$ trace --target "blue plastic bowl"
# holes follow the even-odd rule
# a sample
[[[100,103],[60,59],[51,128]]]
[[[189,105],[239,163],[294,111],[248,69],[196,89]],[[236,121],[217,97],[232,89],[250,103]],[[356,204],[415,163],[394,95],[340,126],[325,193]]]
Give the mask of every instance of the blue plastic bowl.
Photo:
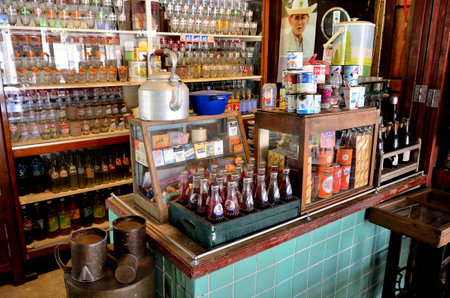
[[[231,93],[223,91],[211,90],[203,90],[199,91],[190,93],[190,99],[195,113],[199,115],[214,115],[221,114],[225,111],[228,101],[229,97]]]

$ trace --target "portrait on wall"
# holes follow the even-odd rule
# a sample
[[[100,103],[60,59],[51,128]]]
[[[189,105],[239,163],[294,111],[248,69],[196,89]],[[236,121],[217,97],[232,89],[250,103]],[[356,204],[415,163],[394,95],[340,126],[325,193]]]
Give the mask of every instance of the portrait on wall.
[[[308,60],[314,54],[315,38],[317,19],[317,0],[283,0],[282,5],[282,16],[280,37],[279,50],[278,77],[277,81],[281,83],[281,77],[282,71],[286,68],[287,58],[287,53],[290,51],[296,51],[303,52],[303,56],[304,60]]]

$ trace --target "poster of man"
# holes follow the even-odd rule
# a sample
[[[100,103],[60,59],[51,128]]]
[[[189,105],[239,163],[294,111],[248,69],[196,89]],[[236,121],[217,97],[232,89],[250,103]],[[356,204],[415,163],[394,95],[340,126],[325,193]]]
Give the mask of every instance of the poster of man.
[[[283,0],[282,6],[284,7],[282,14],[282,16],[279,51],[278,76],[278,80],[280,83],[282,70],[286,68],[287,58],[287,53],[290,51],[298,51],[303,52],[303,56],[305,60],[309,59],[314,53],[315,37],[317,18],[317,5],[316,0],[294,0],[291,2],[288,0]]]

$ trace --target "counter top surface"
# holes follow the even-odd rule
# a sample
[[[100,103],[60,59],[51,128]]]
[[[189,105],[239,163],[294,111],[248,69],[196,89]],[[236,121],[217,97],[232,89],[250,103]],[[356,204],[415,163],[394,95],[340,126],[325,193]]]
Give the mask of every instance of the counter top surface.
[[[307,218],[301,217],[296,220],[291,220],[284,224],[268,229],[263,233],[257,233],[252,237],[247,237],[240,241],[236,241],[229,245],[223,245],[222,249],[209,252],[170,224],[159,225],[148,219],[147,228],[147,233],[150,237],[150,244],[189,278],[195,279],[216,271],[243,259],[250,257],[270,248],[300,236],[327,224],[362,210],[366,209],[411,189],[426,183],[426,176],[418,175],[389,185],[381,188],[376,192],[360,196],[334,207],[314,213]],[[147,217],[133,205],[132,194],[118,199],[111,198],[107,199],[107,205],[115,214],[122,216],[134,213]]]

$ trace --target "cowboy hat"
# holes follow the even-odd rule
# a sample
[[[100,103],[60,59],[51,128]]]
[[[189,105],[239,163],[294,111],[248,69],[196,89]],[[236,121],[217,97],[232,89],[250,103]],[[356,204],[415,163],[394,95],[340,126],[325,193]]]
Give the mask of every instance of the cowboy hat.
[[[290,15],[303,14],[310,14],[314,11],[317,6],[317,3],[313,4],[312,6],[308,6],[308,0],[294,0],[291,8],[287,7],[288,6],[285,7],[287,12],[290,17]]]

